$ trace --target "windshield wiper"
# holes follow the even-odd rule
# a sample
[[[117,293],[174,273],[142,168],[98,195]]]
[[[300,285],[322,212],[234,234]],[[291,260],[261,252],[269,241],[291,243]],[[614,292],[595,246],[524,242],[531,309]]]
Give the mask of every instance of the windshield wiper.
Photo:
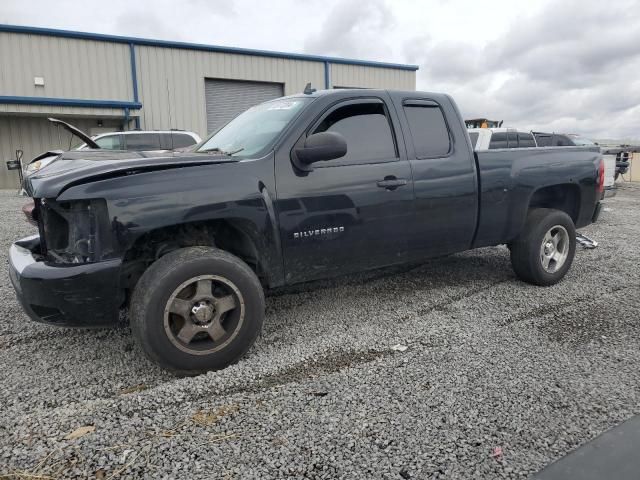
[[[227,152],[229,153],[227,154],[231,156],[244,150],[244,147],[241,147],[231,152]]]
[[[207,149],[203,150],[199,150],[200,153],[220,153],[227,156],[231,156],[245,149],[244,148],[244,147],[239,148],[233,151],[229,152],[223,150],[218,147],[214,147]]]

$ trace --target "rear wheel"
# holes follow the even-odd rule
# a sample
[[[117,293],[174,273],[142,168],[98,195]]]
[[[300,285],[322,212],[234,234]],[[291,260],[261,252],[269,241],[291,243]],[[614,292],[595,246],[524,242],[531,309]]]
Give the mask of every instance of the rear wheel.
[[[131,324],[134,334],[149,358],[165,368],[179,374],[190,375],[223,368],[237,361],[253,344],[261,328],[264,315],[264,297],[261,285],[253,271],[241,260],[225,251],[203,247],[192,247],[178,250],[165,255],[149,267],[137,284],[131,300]]]
[[[564,212],[556,210],[539,208],[531,210],[528,215],[524,228],[520,235],[510,246],[512,265],[517,276],[528,283],[545,286],[552,285],[562,280],[571,266],[575,253],[576,246],[575,235],[575,227],[571,218]]]

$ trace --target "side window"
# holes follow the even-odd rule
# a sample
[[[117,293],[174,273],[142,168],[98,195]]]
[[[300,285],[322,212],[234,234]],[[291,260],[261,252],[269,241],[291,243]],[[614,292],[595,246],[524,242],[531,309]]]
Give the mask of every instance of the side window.
[[[121,141],[121,137],[118,133],[114,135],[108,135],[95,140],[96,144],[102,149],[113,150],[118,150],[122,149]]]
[[[197,143],[194,138],[187,134],[178,132],[174,132],[170,133],[166,133],[162,134],[161,143],[161,149],[174,149],[187,147],[193,145]]]
[[[417,104],[406,104],[403,108],[408,121],[415,152],[417,158],[425,158],[446,156],[449,152],[451,147],[451,143],[449,133],[442,110],[436,104],[432,105],[424,104],[425,105]]]
[[[507,133],[505,132],[492,133],[489,149],[498,149],[507,148],[508,144],[507,143]]]
[[[532,134],[519,132],[518,135],[519,144],[520,148],[522,148],[535,147],[536,145],[533,136],[531,135]]]
[[[161,135],[154,133],[134,133],[132,134],[124,135],[126,144],[126,149],[129,150],[139,151],[150,150],[157,150],[161,149],[160,140]]]
[[[315,129],[313,133],[329,131],[339,133],[345,138],[347,145],[347,155],[338,159],[318,164],[318,167],[328,166],[333,164],[346,162],[355,163],[372,163],[391,160],[397,158],[397,153],[389,119],[386,113],[383,102],[359,103],[347,105],[338,108],[325,117]]]
[[[507,134],[508,144],[508,148],[518,148],[518,142],[517,133],[510,130]]]

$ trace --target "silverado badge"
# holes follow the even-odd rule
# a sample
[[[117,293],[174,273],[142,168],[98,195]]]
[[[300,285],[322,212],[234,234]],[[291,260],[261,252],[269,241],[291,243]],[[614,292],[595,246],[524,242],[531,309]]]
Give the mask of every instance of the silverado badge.
[[[345,231],[344,226],[339,226],[341,227],[321,228],[322,229],[307,230],[299,232],[294,232],[293,236],[294,239],[303,238],[316,237],[330,234],[335,233],[340,233]]]

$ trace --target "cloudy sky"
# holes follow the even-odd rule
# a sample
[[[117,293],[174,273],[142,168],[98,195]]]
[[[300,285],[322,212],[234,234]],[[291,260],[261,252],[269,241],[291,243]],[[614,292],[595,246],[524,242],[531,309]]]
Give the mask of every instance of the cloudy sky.
[[[0,0],[0,23],[41,26],[164,39],[415,64],[419,65],[417,89],[452,93],[465,117],[480,116],[505,120],[505,125],[527,128],[581,133],[594,138],[640,139],[640,0],[535,0],[523,1],[493,0],[485,2],[470,0],[300,0],[263,2],[258,0],[114,0],[97,2],[64,0]]]

